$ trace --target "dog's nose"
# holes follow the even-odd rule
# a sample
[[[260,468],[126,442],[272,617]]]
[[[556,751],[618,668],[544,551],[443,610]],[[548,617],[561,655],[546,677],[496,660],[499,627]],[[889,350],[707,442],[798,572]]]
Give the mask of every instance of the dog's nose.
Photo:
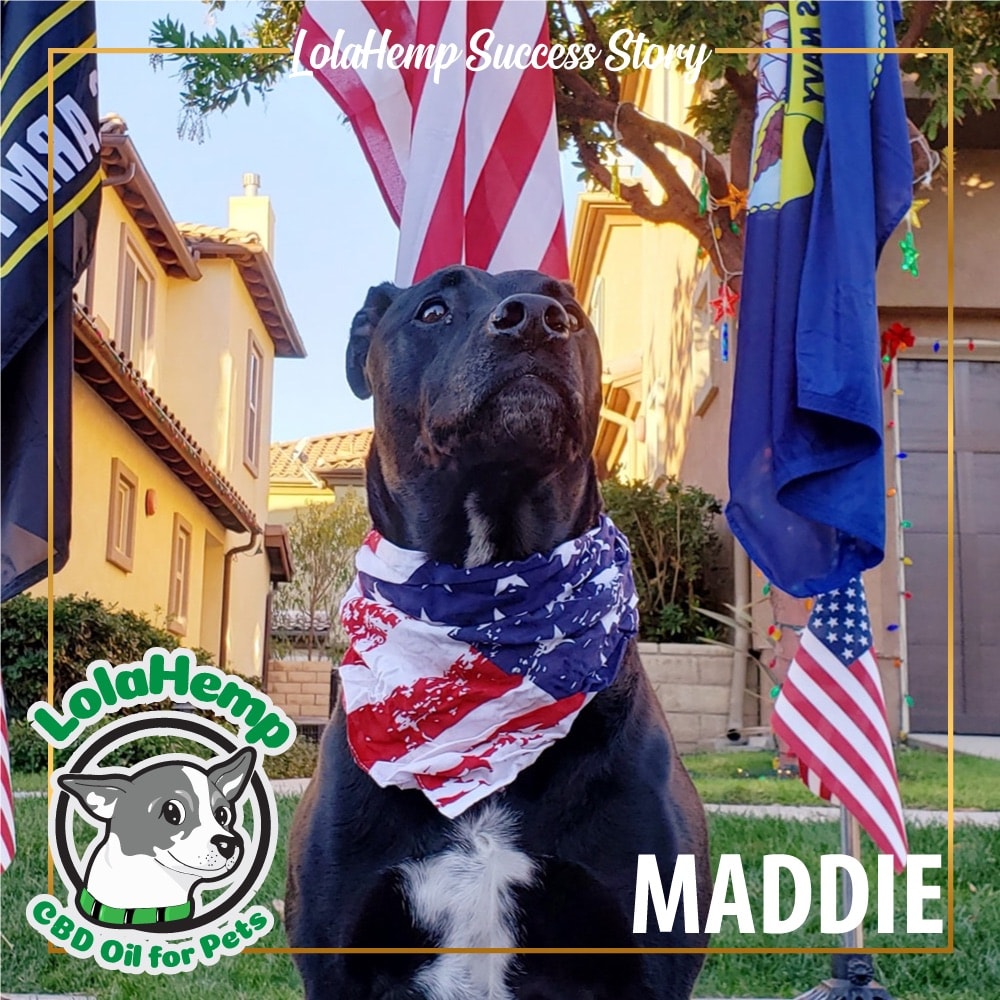
[[[510,296],[498,304],[489,319],[489,330],[495,336],[506,337],[530,347],[537,346],[546,341],[568,339],[570,331],[570,319],[564,307],[556,300],[547,296],[526,293]]]
[[[216,835],[211,838],[211,842],[216,848],[221,856],[227,860],[234,855],[238,846],[238,842],[237,838],[220,835]]]

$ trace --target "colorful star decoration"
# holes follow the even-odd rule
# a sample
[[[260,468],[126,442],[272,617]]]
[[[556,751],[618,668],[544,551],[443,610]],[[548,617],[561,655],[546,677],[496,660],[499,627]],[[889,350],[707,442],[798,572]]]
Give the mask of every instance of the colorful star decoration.
[[[921,223],[919,217],[919,212],[929,204],[929,199],[913,199],[910,209],[907,216],[907,219],[913,228],[921,228]]]
[[[729,207],[731,220],[735,220],[738,214],[746,209],[747,205],[748,190],[740,189],[731,183],[728,183],[728,194],[716,202],[718,207]]]
[[[718,296],[709,302],[714,312],[713,319],[715,323],[736,315],[736,305],[739,300],[739,294],[730,288],[727,282],[723,282],[720,287]]]
[[[918,259],[920,255],[915,246],[912,232],[908,231],[902,240],[898,244],[902,252],[901,270],[910,273],[915,279],[918,275]]]

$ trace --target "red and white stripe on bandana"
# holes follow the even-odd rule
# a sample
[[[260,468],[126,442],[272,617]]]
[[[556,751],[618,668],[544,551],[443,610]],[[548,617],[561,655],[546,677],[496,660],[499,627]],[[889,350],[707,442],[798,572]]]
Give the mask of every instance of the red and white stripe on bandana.
[[[523,560],[465,569],[435,562],[421,553],[398,548],[373,530],[356,556],[357,576],[340,609],[351,643],[340,668],[349,742],[355,760],[381,786],[420,789],[443,814],[452,818],[509,783],[550,745],[568,733],[575,718],[593,695],[612,683],[638,623],[627,541],[605,515],[596,528],[545,553]]]
[[[897,872],[904,868],[908,847],[891,739],[878,666],[872,648],[872,635],[862,580],[854,577],[845,587],[819,595],[773,710],[772,727],[798,757],[801,778],[817,796],[845,806],[882,852],[893,855]]]
[[[347,115],[361,144],[389,210],[401,229],[395,282],[406,287],[446,265],[464,263],[493,272],[525,268],[540,270],[559,278],[569,277],[552,73],[550,68],[468,68],[483,64],[474,48],[497,52],[524,44],[534,47],[549,41],[545,3],[540,0],[478,0],[474,2],[390,2],[314,3],[306,4],[300,22],[295,52]],[[426,58],[393,69],[392,46],[432,46],[440,61]],[[349,58],[360,44],[372,52],[366,60]]]

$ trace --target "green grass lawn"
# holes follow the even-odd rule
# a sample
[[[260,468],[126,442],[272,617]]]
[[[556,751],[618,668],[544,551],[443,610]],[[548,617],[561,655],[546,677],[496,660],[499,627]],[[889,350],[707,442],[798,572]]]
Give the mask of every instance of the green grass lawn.
[[[102,1000],[124,998],[202,1000],[206,997],[289,1000],[300,996],[297,976],[287,956],[249,955],[223,959],[217,966],[174,977],[134,977],[102,970],[92,963],[47,953],[46,943],[22,918],[29,898],[46,889],[46,834],[45,801],[39,798],[17,801],[18,854],[12,869],[0,880],[4,938],[0,942],[5,992],[86,992]],[[879,956],[878,972],[897,1000],[986,1000],[985,983],[1000,981],[1000,831],[962,828],[956,831],[956,955],[946,956]],[[805,860],[838,851],[838,826],[834,823],[800,823],[715,815],[709,819],[713,854],[742,853],[753,914],[760,916],[760,858],[766,853],[790,853]],[[829,975],[829,957],[807,955],[728,955],[710,956],[695,994],[704,997],[741,996],[794,997]],[[837,944],[818,935],[818,908],[801,931],[781,938],[739,934],[728,919],[713,943],[718,946],[827,946]],[[903,931],[903,879],[898,879],[896,909],[899,932],[886,941],[873,933],[867,938],[870,945],[925,947],[945,942],[933,936],[907,936]],[[285,838],[281,837],[272,871],[256,900],[266,905],[283,894]],[[946,835],[943,827],[912,830],[911,849],[918,853],[946,853]],[[296,800],[279,798],[279,829],[287,831]],[[945,903],[927,902],[924,915],[946,917]],[[261,943],[272,947],[286,944],[280,926]],[[927,882],[944,884],[944,872],[928,874]]]
[[[773,754],[767,751],[686,754],[684,762],[705,802],[741,804],[823,805],[798,779],[780,779],[772,776]],[[947,756],[941,752],[903,746],[896,749],[896,758],[904,807],[908,808],[947,809]],[[955,809],[1000,810],[1000,762],[962,754],[955,754]],[[45,774],[26,774],[18,772],[13,777],[15,789],[29,791],[45,790],[46,786]],[[747,773],[749,777],[739,776],[738,769]]]
[[[738,752],[685,755],[684,762],[703,800],[715,803],[810,805],[823,804],[797,779],[776,778],[772,776],[774,755],[769,751]],[[947,757],[944,753],[902,746],[895,749],[902,801],[906,808],[947,809]],[[955,809],[1000,810],[1000,762],[963,754],[955,754]],[[738,776],[738,769],[743,769],[750,777]]]

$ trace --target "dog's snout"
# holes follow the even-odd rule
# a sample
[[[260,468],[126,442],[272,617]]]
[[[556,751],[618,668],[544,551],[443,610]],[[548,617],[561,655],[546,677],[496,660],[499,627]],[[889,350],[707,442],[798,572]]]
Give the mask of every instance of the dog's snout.
[[[570,319],[564,307],[556,300],[550,297],[536,294],[522,294],[510,296],[499,303],[489,320],[489,328],[492,335],[510,338],[527,346],[535,346],[546,341],[567,339],[570,331]]]
[[[211,842],[216,848],[221,856],[227,860],[235,854],[238,846],[238,841],[236,838],[222,835],[216,835],[211,838]]]

